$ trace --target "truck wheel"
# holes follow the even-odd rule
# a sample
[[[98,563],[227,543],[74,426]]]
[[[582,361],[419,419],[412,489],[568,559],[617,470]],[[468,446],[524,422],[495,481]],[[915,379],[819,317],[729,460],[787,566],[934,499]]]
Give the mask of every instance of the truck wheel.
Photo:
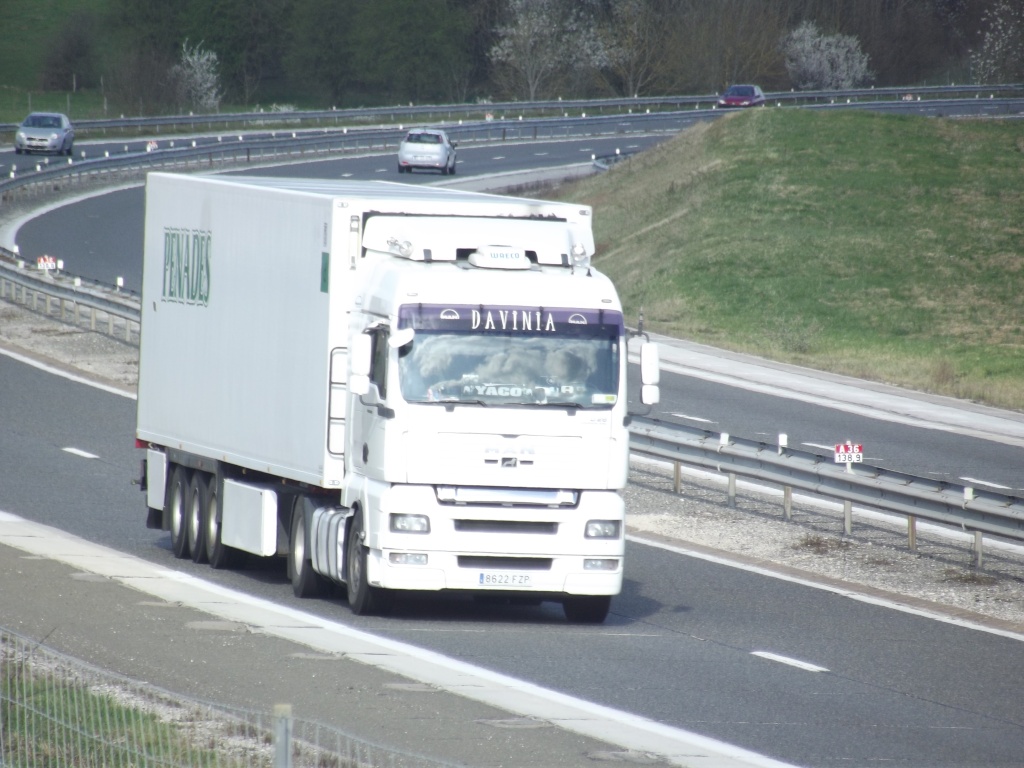
[[[586,596],[565,598],[563,602],[563,609],[567,619],[573,623],[603,623],[609,613],[611,600],[611,596]]]
[[[189,502],[187,511],[186,530],[189,550],[193,561],[197,563],[205,563],[207,559],[205,536],[208,499],[206,491],[207,487],[204,472],[194,471],[189,488]]]
[[[321,578],[313,569],[308,548],[308,538],[305,517],[302,507],[301,496],[295,500],[292,513],[290,546],[287,563],[288,578],[291,582],[295,596],[301,598],[314,597],[321,594],[323,585]]]
[[[346,548],[347,594],[351,610],[358,615],[367,615],[377,613],[385,613],[391,608],[391,594],[385,590],[371,587],[367,581],[367,556],[368,548],[363,544],[364,530],[363,515],[361,511],[357,511],[349,531]]]
[[[208,563],[215,569],[224,569],[238,567],[243,561],[244,553],[236,549],[223,544],[221,538],[221,528],[219,516],[219,498],[217,488],[217,475],[212,475],[207,480],[205,490],[206,500],[206,528],[204,538]]]
[[[175,466],[171,476],[168,498],[172,549],[176,558],[183,558],[188,557],[187,516],[189,489],[189,475],[188,470],[180,466]]]

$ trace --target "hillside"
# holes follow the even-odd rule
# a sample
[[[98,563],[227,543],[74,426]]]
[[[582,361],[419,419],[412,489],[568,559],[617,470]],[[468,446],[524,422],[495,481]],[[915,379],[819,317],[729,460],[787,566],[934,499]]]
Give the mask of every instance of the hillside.
[[[649,330],[797,364],[1016,409],[1024,409],[1024,127],[1013,121],[954,120],[886,115],[856,111],[818,112],[788,109],[763,109],[739,113],[690,129],[674,139],[605,173],[559,189],[557,197],[593,204],[598,251],[596,265],[616,280],[633,324],[641,307]]]

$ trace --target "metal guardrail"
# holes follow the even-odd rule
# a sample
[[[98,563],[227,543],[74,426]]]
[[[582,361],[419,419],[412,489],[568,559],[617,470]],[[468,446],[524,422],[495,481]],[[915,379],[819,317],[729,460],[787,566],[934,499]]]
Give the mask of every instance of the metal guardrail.
[[[439,105],[399,105],[361,108],[318,110],[278,110],[238,113],[220,113],[82,120],[73,121],[79,131],[100,132],[131,129],[138,133],[145,131],[159,133],[160,128],[183,129],[207,129],[218,124],[256,127],[270,124],[355,125],[372,121],[432,118],[441,115],[454,119],[472,117],[482,120],[487,113],[544,115],[572,110],[599,114],[608,111],[622,113],[637,109],[667,109],[696,108],[701,104],[714,105],[719,94],[675,95],[627,98],[489,102]],[[943,98],[1024,92],[1024,84],[949,84],[951,85],[810,91],[783,91],[765,93],[769,101],[795,103],[819,103],[832,101],[901,99],[909,95],[925,98]],[[18,124],[0,124],[0,131],[14,131]]]
[[[229,164],[249,165],[273,161],[315,159],[336,155],[396,151],[404,132],[396,127],[366,129],[344,129],[309,132],[280,132],[166,141],[160,148],[147,150],[143,141],[135,149],[126,143],[123,154],[74,159],[31,158],[29,167],[12,168],[6,178],[0,178],[0,205],[47,194],[56,188],[94,183],[113,183],[140,175],[149,170],[201,170]],[[627,118],[620,115],[520,120],[494,120],[445,126],[448,133],[460,144],[486,144],[510,142],[559,140],[573,136],[614,136],[632,133],[675,132],[696,119],[711,119],[721,113],[639,115]]]
[[[62,273],[57,270],[42,270],[28,264],[7,249],[0,247],[0,300],[21,304],[46,316],[79,326],[87,325],[91,331],[101,331],[130,343],[138,343],[140,327],[139,299],[131,292],[86,281],[79,277]]]
[[[852,504],[907,517],[909,546],[916,549],[916,522],[918,518],[974,532],[975,561],[980,568],[983,558],[983,533],[1024,541],[1024,499],[977,488],[897,472],[862,463],[837,465],[832,457],[788,447],[782,439],[776,445],[721,433],[634,416],[629,428],[631,452],[673,462],[676,493],[680,493],[680,472],[684,465],[727,475],[729,502],[735,506],[737,477],[741,477],[783,488],[783,516],[791,520],[793,490],[843,502],[845,533],[852,533]],[[139,298],[131,293],[114,294],[65,275],[33,274],[23,266],[13,268],[0,259],[0,300],[19,301],[38,312],[41,299],[45,315],[53,318],[55,303],[59,320],[83,325],[82,310],[86,310],[90,328],[96,331],[105,318],[107,334],[122,337],[127,343],[138,344],[140,323]]]
[[[962,485],[905,474],[862,463],[836,464],[833,457],[714,432],[634,416],[630,429],[630,451],[672,462],[675,470],[675,492],[680,492],[680,466],[687,465],[728,475],[730,504],[735,506],[736,478],[743,477],[781,487],[784,492],[784,515],[791,519],[792,489],[844,502],[845,533],[852,533],[852,504],[905,516],[908,520],[908,543],[912,549],[916,547],[916,520],[920,518],[973,532],[976,563],[980,568],[983,558],[982,535],[986,533],[1016,540],[1024,540],[1024,499]]]
[[[852,503],[907,516],[910,545],[914,546],[917,517],[974,531],[977,563],[982,563],[982,533],[1024,540],[1024,502],[1019,498],[893,472],[862,464],[839,468],[819,455],[665,423],[636,418],[631,428],[631,450],[673,461],[677,469],[682,463],[726,473],[730,479],[730,500],[735,500],[735,477],[742,476],[783,487],[786,517],[790,514],[792,488],[844,501],[846,531],[852,529],[851,508]],[[285,154],[312,155],[395,147],[402,133],[390,128],[271,137],[255,144],[245,141],[186,146],[116,158],[107,158],[41,170],[27,179],[0,181],[0,203],[15,186],[47,186],[56,180],[79,173],[103,173],[233,162],[251,162]],[[37,309],[37,297],[43,297],[48,315],[52,315],[52,301],[58,301],[60,320],[69,304],[77,322],[81,307],[90,311],[90,327],[97,329],[97,317],[107,317],[108,333],[114,335],[116,322],[120,322],[127,342],[137,338],[139,315],[137,296],[110,298],[109,292],[83,290],[80,279],[48,275],[41,279],[10,263],[17,256],[0,248],[0,299],[6,299],[9,285],[13,299],[17,302],[19,287],[23,302]],[[568,134],[569,125],[579,126],[578,118],[522,121],[488,121],[448,129],[462,141],[534,140]],[[623,133],[622,115],[587,118],[588,130]],[[880,96],[903,95],[908,89],[878,90]],[[603,158],[594,162],[604,168],[619,158]],[[948,87],[916,90],[948,93]],[[980,92],[982,86],[963,86],[969,92]],[[826,95],[802,92],[805,99]],[[1003,89],[1022,90],[1022,86],[997,86]],[[716,116],[712,111],[704,119]]]
[[[0,181],[0,205],[35,195],[48,194],[55,186],[113,182],[157,169],[199,169],[232,163],[249,164],[292,159],[321,158],[337,154],[396,151],[404,131],[401,126],[366,128],[339,127],[330,129],[260,132],[166,140],[155,149],[142,140],[124,143],[120,154],[89,157],[81,149],[75,159],[28,158],[28,166],[15,164]],[[585,110],[595,102],[562,103],[559,116],[527,119],[486,119],[442,124],[458,143],[471,144],[558,140],[576,136],[614,136],[634,134],[675,133],[695,121],[714,119],[726,112],[712,108],[672,111],[632,111],[627,113],[595,114]],[[944,114],[963,114],[971,110],[988,115],[1021,115],[1021,98],[932,100],[928,106]],[[835,92],[799,94],[811,108],[854,108],[899,111],[917,108],[917,103],[882,98],[868,101],[839,100]],[[679,98],[680,105],[689,99],[699,108],[698,97]],[[569,114],[582,106],[581,114]],[[644,100],[634,100],[633,109]]]

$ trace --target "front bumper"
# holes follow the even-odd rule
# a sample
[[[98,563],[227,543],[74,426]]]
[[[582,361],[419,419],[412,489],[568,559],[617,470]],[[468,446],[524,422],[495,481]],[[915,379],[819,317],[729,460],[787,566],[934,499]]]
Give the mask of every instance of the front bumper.
[[[394,486],[381,497],[376,529],[369,536],[368,582],[375,586],[403,590],[446,590],[557,595],[615,595],[621,591],[623,577],[624,533],[624,502],[615,491],[582,491],[576,506],[521,506],[441,504],[429,486]],[[398,533],[388,530],[389,514],[411,511],[430,517],[430,534]],[[587,539],[584,535],[587,520],[611,520],[619,522],[619,537],[614,539]],[[423,564],[396,563],[411,554],[426,558]]]

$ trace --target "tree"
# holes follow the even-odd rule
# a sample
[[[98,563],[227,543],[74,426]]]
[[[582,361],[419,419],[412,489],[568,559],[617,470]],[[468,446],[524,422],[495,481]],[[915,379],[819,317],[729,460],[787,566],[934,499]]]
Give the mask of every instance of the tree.
[[[378,100],[440,103],[457,99],[460,93],[465,94],[468,65],[465,42],[470,32],[470,16],[452,0],[375,0],[361,5],[353,21],[351,33],[353,77],[364,93],[376,95]]]
[[[982,20],[983,30],[980,47],[971,54],[971,62],[975,81],[979,83],[999,83],[1014,82],[1024,76],[1024,9],[1017,3],[1012,3],[1007,0],[999,0],[984,12]]]
[[[582,69],[603,66],[608,60],[604,47],[596,32],[593,18],[589,11],[589,4],[570,0],[508,0],[505,23],[495,29],[497,41],[489,52],[489,58],[495,69],[495,76],[507,90],[530,101],[535,100],[550,87],[552,81],[564,77],[570,79]]]
[[[603,30],[608,60],[608,67],[616,82],[618,91],[624,96],[631,97],[639,96],[655,78],[659,54],[663,49],[661,19],[647,0],[618,0],[612,6],[608,23]]]
[[[256,98],[261,85],[266,77],[280,76],[283,70],[284,28],[290,5],[290,0],[190,0],[185,18],[184,38],[202,38],[211,49],[217,51],[218,68],[225,90],[234,98],[240,98],[243,103],[250,104]]]
[[[329,3],[318,0],[294,0],[289,23],[289,40],[285,61],[287,76],[296,94],[328,101],[332,105],[342,104],[352,80],[351,53],[351,21],[358,9],[358,0],[335,0]]]
[[[804,22],[783,38],[782,45],[786,68],[794,84],[801,90],[828,90],[852,88],[865,83],[872,78],[868,67],[868,56],[861,51],[859,41],[850,35],[824,35],[813,22]]]
[[[219,107],[221,96],[217,54],[203,48],[202,41],[191,47],[187,39],[182,45],[180,61],[170,70],[170,78],[180,103],[201,110],[215,110]]]
[[[95,87],[98,81],[95,51],[97,43],[97,19],[89,11],[75,11],[65,21],[56,40],[45,60],[41,81],[44,90],[73,90]]]

